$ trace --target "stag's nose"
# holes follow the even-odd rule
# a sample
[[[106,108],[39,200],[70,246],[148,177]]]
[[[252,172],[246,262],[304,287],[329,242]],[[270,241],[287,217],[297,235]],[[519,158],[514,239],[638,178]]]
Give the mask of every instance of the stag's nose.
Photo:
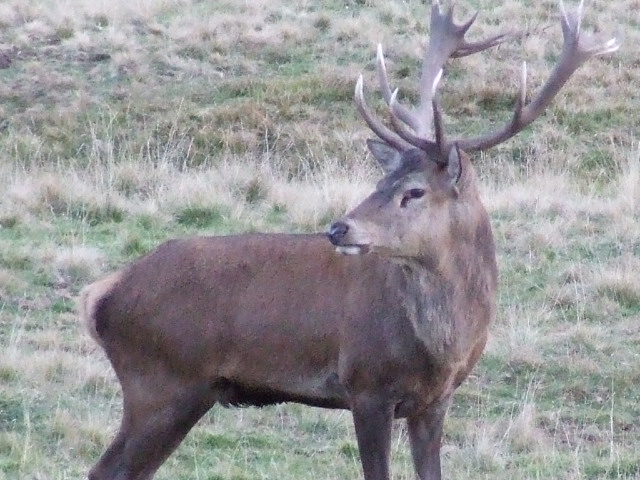
[[[345,237],[349,229],[349,227],[346,223],[341,221],[337,221],[331,225],[327,233],[327,237],[328,236],[332,244],[338,246],[343,244],[344,237]]]

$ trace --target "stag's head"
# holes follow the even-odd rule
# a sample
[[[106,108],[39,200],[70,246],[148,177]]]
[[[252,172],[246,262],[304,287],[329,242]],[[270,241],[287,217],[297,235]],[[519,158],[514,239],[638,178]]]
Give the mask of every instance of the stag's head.
[[[620,48],[617,39],[602,41],[580,35],[581,4],[575,12],[567,12],[561,2],[561,22],[564,39],[562,53],[549,78],[530,102],[526,102],[526,65],[523,64],[519,93],[511,120],[497,130],[475,138],[447,139],[436,95],[445,62],[450,58],[466,56],[500,44],[515,35],[501,34],[479,42],[468,42],[464,36],[475,20],[475,15],[461,26],[454,22],[452,7],[443,13],[437,0],[432,7],[429,42],[423,59],[419,104],[413,108],[402,106],[397,99],[397,90],[392,91],[387,76],[382,48],[378,46],[377,71],[381,92],[389,108],[390,126],[378,119],[369,108],[364,98],[362,75],[358,80],[355,93],[356,104],[363,118],[380,140],[368,140],[368,147],[385,172],[375,191],[352,211],[331,225],[328,236],[339,252],[347,254],[360,254],[376,251],[393,257],[426,259],[441,257],[443,249],[450,251],[455,242],[474,241],[479,231],[488,229],[487,216],[478,195],[475,174],[467,153],[488,149],[510,138],[534,121],[546,108],[577,68],[591,57],[612,52]]]
[[[420,257],[437,255],[437,250],[451,245],[451,234],[461,234],[457,220],[465,219],[468,227],[473,208],[480,207],[476,214],[481,215],[483,211],[477,195],[474,173],[467,155],[454,144],[449,148],[428,150],[412,147],[402,151],[380,140],[368,140],[370,151],[382,167],[386,174],[378,183],[375,191],[350,213],[331,226],[329,236],[339,252],[347,254],[362,254],[373,250],[395,257]],[[438,246],[435,251],[430,251],[432,246]]]

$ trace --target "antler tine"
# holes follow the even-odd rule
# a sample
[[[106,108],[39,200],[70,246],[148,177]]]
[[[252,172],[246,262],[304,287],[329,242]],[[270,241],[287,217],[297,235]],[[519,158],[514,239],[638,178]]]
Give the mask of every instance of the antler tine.
[[[436,144],[439,146],[443,154],[448,148],[446,142],[441,110],[438,103],[434,98],[432,106],[434,119],[434,125]]]
[[[412,146],[407,143],[396,133],[391,130],[375,117],[369,108],[364,98],[363,87],[363,76],[360,75],[356,84],[355,91],[355,103],[362,117],[368,125],[371,130],[381,139],[393,147],[400,151],[404,151]]]
[[[387,104],[391,107],[391,102],[392,92],[388,81],[382,45],[378,43],[377,56],[377,70],[380,89]],[[419,129],[419,123],[416,117],[413,116],[409,109],[396,102],[394,113],[401,120],[415,130]]]
[[[395,109],[399,106],[397,99],[398,89],[396,89],[391,96],[389,104],[392,111],[391,122],[395,132],[405,141],[411,145],[427,152],[433,153],[432,157],[436,159],[436,161],[442,157],[442,152],[444,152],[444,144],[438,143],[416,135],[400,122],[399,116],[395,114]],[[441,125],[438,124],[437,131],[441,131]]]
[[[600,41],[593,37],[580,37],[580,31],[581,17],[583,2],[581,1],[576,12],[567,12],[560,1],[561,21],[564,41],[561,56],[548,78],[536,96],[526,106],[526,63],[523,67],[519,94],[511,121],[499,130],[477,138],[456,140],[460,147],[467,152],[487,149],[505,141],[519,132],[530,124],[543,113],[546,108],[575,71],[590,58],[614,52],[620,47],[620,43],[616,37],[604,42]]]
[[[560,0],[561,18],[561,23],[564,37],[566,42],[567,37],[571,37],[576,44],[576,48],[584,57],[582,63],[592,57],[614,52],[618,50],[620,46],[619,40],[615,37],[605,42],[598,42],[596,38],[592,37],[580,38],[581,17],[582,15],[584,0],[581,0],[576,13],[569,12],[565,9],[564,2]],[[564,49],[568,46],[565,44]]]
[[[451,54],[451,58],[458,58],[477,53],[505,42],[520,35],[513,32],[506,32],[494,36],[479,42],[468,42],[463,38],[456,51]],[[468,21],[459,27],[464,35],[466,33],[477,18],[479,12],[476,12]],[[450,11],[452,15],[453,7],[451,7]]]
[[[451,56],[453,58],[459,58],[477,53],[505,42],[514,38],[516,38],[522,35],[521,33],[509,32],[499,34],[480,42],[465,42],[465,44],[459,47]]]

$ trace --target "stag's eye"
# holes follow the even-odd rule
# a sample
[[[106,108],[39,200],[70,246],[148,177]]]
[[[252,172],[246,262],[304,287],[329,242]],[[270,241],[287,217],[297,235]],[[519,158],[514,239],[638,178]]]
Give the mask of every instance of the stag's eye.
[[[404,194],[400,205],[402,208],[406,207],[406,206],[409,201],[409,200],[416,199],[423,197],[425,193],[424,189],[415,188],[413,189],[407,190]]]

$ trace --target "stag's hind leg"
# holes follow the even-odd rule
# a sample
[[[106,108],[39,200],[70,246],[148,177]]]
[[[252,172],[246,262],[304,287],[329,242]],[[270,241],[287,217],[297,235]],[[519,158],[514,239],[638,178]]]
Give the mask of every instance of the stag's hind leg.
[[[123,383],[124,408],[123,417],[120,429],[113,441],[89,475],[89,480],[148,480],[179,444],[204,413],[212,407],[216,400],[214,391],[207,383],[187,384],[177,381],[169,383],[165,380],[154,385],[149,382],[135,382]]]

